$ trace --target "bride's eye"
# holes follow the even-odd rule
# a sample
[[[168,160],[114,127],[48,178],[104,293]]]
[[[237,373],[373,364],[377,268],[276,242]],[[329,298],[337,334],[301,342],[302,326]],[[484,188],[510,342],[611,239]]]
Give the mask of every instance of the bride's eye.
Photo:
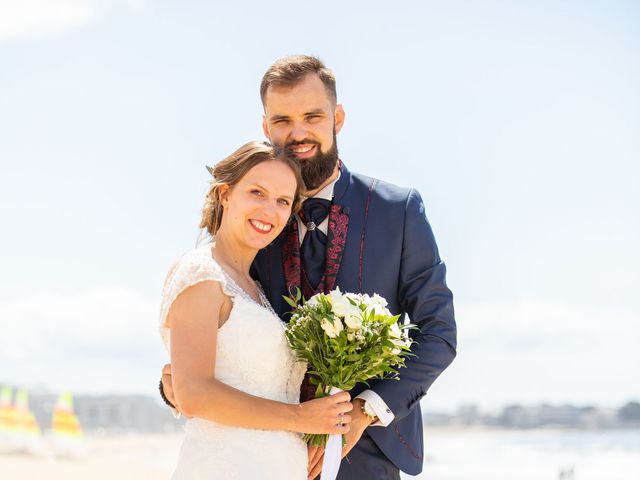
[[[263,194],[260,190],[254,189],[255,190],[251,190],[251,193],[256,196],[261,197],[263,196]]]
[[[288,206],[290,205],[289,201],[285,199],[279,199],[279,202],[281,205]]]

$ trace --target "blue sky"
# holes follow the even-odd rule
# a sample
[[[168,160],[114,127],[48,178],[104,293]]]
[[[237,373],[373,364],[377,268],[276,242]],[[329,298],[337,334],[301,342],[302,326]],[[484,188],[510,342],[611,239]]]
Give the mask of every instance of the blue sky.
[[[337,74],[339,99],[347,112],[346,124],[338,138],[341,157],[354,170],[421,190],[455,294],[460,334],[459,358],[432,389],[425,403],[440,408],[471,401],[490,407],[510,402],[567,401],[615,405],[639,396],[640,382],[631,369],[640,363],[639,233],[640,229],[640,8],[636,2],[461,2],[332,2],[308,5],[297,2],[165,2],[138,0],[0,1],[0,214],[3,224],[0,257],[0,361],[0,381],[85,392],[152,392],[165,356],[155,329],[161,283],[171,260],[196,244],[198,216],[208,176],[203,165],[215,163],[247,140],[262,138],[258,86],[263,71],[277,58],[294,52],[318,55]]]

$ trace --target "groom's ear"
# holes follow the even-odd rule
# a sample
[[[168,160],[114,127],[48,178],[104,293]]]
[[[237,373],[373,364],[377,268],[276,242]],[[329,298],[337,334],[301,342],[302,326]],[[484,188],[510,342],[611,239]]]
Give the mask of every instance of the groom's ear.
[[[340,132],[340,131],[343,126],[345,118],[345,112],[342,105],[340,104],[336,104],[334,116],[335,132],[336,134]]]
[[[266,138],[271,142],[267,119],[266,120],[266,115],[263,114],[262,119],[262,124],[263,132]]]

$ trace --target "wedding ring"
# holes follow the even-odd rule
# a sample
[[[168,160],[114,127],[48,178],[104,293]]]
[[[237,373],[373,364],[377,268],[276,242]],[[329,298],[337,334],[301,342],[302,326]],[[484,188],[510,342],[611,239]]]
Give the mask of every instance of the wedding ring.
[[[339,413],[340,425],[340,426],[344,426],[343,419],[344,421],[344,415],[342,412],[340,415]]]

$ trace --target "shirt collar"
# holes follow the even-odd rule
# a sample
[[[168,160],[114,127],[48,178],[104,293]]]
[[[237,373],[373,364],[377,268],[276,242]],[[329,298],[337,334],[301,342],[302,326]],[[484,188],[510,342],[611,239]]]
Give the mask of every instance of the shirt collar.
[[[306,197],[309,198],[318,198],[325,199],[331,201],[333,198],[335,185],[341,177],[341,172],[340,170],[337,178],[329,184],[324,187],[317,193],[312,197]]]

